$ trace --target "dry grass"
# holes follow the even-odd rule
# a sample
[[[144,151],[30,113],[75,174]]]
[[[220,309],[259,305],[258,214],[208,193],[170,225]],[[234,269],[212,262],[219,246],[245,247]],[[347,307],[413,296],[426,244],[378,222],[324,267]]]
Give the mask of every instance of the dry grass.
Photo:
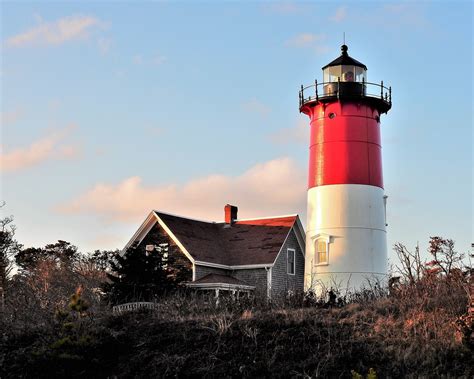
[[[2,319],[2,344],[0,350],[1,377],[117,377],[351,377],[351,370],[365,374],[373,367],[379,377],[474,377],[473,353],[458,337],[454,323],[466,310],[467,298],[464,282],[439,277],[400,287],[389,296],[378,293],[358,295],[353,302],[340,307],[328,307],[321,302],[311,303],[301,298],[269,303],[260,299],[244,299],[240,302],[222,299],[217,306],[212,297],[198,296],[188,293],[175,294],[161,301],[158,311],[131,313],[114,317],[107,308],[94,307],[87,315],[60,320],[47,312],[28,315],[37,322],[17,323],[25,318],[20,314]]]

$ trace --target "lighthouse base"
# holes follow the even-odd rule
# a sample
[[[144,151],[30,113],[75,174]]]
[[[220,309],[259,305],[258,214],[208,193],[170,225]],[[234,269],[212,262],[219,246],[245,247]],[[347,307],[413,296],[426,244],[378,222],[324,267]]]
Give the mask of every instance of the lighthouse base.
[[[314,291],[319,294],[332,289],[338,291],[343,295],[348,292],[354,292],[377,285],[382,285],[386,282],[387,266],[387,258],[384,192],[382,188],[368,185],[346,184],[314,187],[308,190],[308,217],[306,238],[305,289]]]

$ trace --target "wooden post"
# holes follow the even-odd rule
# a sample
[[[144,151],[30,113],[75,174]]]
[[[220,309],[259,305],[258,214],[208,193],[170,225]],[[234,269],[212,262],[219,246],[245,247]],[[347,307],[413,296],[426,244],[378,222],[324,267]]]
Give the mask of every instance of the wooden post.
[[[216,306],[220,305],[219,304],[219,289],[216,289],[215,292]]]

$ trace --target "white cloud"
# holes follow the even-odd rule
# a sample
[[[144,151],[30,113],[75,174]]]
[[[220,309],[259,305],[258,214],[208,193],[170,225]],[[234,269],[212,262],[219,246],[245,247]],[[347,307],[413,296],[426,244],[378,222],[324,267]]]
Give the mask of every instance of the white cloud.
[[[4,126],[8,125],[13,124],[19,120],[24,114],[24,113],[23,109],[19,108],[15,109],[16,110],[5,112],[1,112],[0,115],[1,124]]]
[[[269,136],[270,141],[276,144],[290,144],[294,143],[307,145],[309,142],[310,128],[308,119],[299,119],[299,120],[294,127],[284,128],[278,130],[273,133]]]
[[[151,126],[146,127],[146,131],[151,135],[155,136],[155,137],[159,136],[163,136],[166,132],[166,129],[162,127],[155,126],[149,125]]]
[[[112,44],[112,40],[109,38],[101,37],[97,39],[97,43],[99,50],[100,51],[102,55],[107,55],[110,50]]]
[[[302,12],[305,8],[306,7],[303,7],[301,3],[293,2],[285,1],[287,2],[273,2],[265,3],[262,7],[264,11],[270,13],[285,14],[293,14]]]
[[[346,19],[347,15],[347,7],[343,6],[341,6],[337,8],[335,14],[329,18],[331,19],[329,20],[336,22],[341,22]]]
[[[89,245],[94,246],[94,249],[115,249],[123,247],[124,241],[124,235],[116,234],[110,234],[112,233],[105,234],[101,229],[96,236],[87,241]]]
[[[133,56],[132,60],[134,64],[139,65],[143,64],[143,57],[140,55],[137,55]]]
[[[427,19],[425,13],[420,5],[416,3],[402,2],[404,3],[390,4],[392,3],[386,4],[377,12],[382,14],[379,16],[379,21],[385,22],[389,24],[409,25],[413,27],[422,28],[426,28],[430,24]]]
[[[324,53],[328,51],[328,47],[323,42],[327,39],[325,34],[301,33],[285,41],[284,45],[287,47],[296,48],[303,48],[312,49],[319,53]]]
[[[160,55],[156,55],[152,57],[148,58],[147,58],[140,54],[138,54],[133,56],[132,61],[135,65],[146,65],[144,64],[156,66],[163,64],[167,59],[165,56]]]
[[[70,214],[83,213],[100,215],[110,221],[135,222],[143,219],[153,208],[190,217],[212,220],[223,220],[223,207],[227,202],[239,206],[239,217],[254,217],[296,213],[301,213],[305,207],[306,176],[304,170],[289,158],[279,158],[253,166],[242,174],[237,176],[221,175],[212,175],[190,181],[182,185],[145,186],[140,177],[130,177],[117,184],[98,184],[75,199],[58,207],[59,212]]]
[[[324,36],[310,33],[301,33],[289,39],[285,42],[285,45],[291,47],[298,47],[298,48],[310,46],[311,45],[315,42],[322,41],[323,37]]]
[[[16,148],[8,152],[4,152],[3,145],[0,149],[0,171],[7,172],[17,171],[37,165],[48,160],[54,160],[69,159],[77,157],[80,153],[79,147],[74,144],[62,144],[66,138],[70,135],[75,128],[75,125],[71,125],[63,129],[55,132],[33,143],[27,147]]]
[[[37,18],[39,25],[24,32],[10,37],[6,41],[6,46],[11,47],[20,47],[28,45],[59,45],[68,41],[87,37],[91,29],[101,25],[100,21],[96,18],[91,16],[84,16],[79,15],[61,18],[53,22],[43,22],[41,18]]]
[[[151,59],[151,63],[154,65],[160,65],[164,63],[167,59],[165,56],[157,55]]]
[[[263,117],[264,117],[268,116],[271,111],[270,107],[264,104],[255,98],[253,98],[242,105],[243,109],[248,112],[252,113],[256,113]]]

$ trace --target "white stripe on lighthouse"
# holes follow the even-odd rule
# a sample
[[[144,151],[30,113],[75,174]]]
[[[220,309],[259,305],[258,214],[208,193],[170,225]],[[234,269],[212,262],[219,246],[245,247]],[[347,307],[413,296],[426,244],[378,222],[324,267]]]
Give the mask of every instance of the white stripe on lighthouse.
[[[319,293],[325,289],[335,288],[353,290],[362,288],[368,284],[368,280],[385,279],[387,268],[387,259],[384,192],[382,188],[368,185],[348,184],[339,184],[314,187],[308,190],[308,216],[306,240],[305,284],[306,291],[311,288]],[[328,264],[319,264],[315,245],[318,239],[328,241]]]

